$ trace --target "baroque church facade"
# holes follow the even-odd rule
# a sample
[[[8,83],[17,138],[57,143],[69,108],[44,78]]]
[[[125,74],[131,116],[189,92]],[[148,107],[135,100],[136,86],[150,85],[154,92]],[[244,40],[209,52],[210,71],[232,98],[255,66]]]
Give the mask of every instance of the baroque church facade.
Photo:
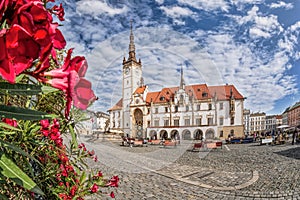
[[[231,135],[238,137],[244,136],[243,114],[244,104],[244,98],[235,87],[234,85],[229,85],[209,86],[205,84],[185,85],[182,68],[179,86],[162,88],[160,91],[150,92],[148,86],[144,84],[142,76],[142,66],[141,59],[137,60],[135,51],[134,36],[131,26],[129,49],[129,55],[127,59],[124,56],[123,63],[122,96],[118,102],[108,110],[110,117],[110,131],[120,131],[126,136],[137,138],[145,138],[160,139],[164,138],[189,139],[216,139],[214,138],[224,139]]]

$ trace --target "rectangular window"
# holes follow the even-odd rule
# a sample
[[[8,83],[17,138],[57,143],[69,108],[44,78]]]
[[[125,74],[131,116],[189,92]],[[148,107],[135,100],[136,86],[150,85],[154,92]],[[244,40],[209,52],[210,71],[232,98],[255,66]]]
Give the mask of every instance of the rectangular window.
[[[220,117],[219,122],[220,125],[223,125],[224,121],[224,118],[222,117]]]
[[[178,112],[178,106],[176,104],[175,108],[175,112]]]
[[[201,118],[196,118],[196,124],[197,126],[201,126],[201,122],[202,124],[201,120],[202,122]]]
[[[197,111],[200,111],[201,107],[200,104],[197,104]]]
[[[147,125],[149,128],[150,124],[150,121],[147,121]]]
[[[165,107],[165,111],[167,114],[168,110],[168,107]]]
[[[186,111],[189,111],[189,106],[187,105],[186,107]]]
[[[231,125],[234,125],[234,117],[231,117]]]
[[[220,137],[223,137],[223,131],[220,131]]]
[[[189,126],[190,124],[190,119],[186,119],[184,120],[185,122],[185,126]]]
[[[220,103],[220,110],[223,110],[223,103]]]
[[[154,120],[154,126],[159,126],[159,120]]]
[[[213,123],[213,118],[211,117],[207,119],[208,121],[208,125],[212,125]]]
[[[208,110],[212,110],[212,104],[208,104]]]
[[[158,108],[155,108],[155,113],[158,113]]]
[[[169,126],[169,120],[167,119],[168,120],[164,120],[164,126]]]
[[[177,120],[174,120],[174,126],[179,126],[179,119],[175,119]]]

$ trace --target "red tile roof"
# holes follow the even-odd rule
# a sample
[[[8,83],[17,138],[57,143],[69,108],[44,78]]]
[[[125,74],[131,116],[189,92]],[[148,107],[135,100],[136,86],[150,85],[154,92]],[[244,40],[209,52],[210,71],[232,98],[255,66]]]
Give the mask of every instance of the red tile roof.
[[[143,94],[146,88],[146,86],[142,86],[138,87],[135,91],[134,94]]]
[[[244,98],[233,85],[224,85],[222,86],[209,86],[208,88],[210,92],[211,96],[217,95],[217,99],[220,100],[229,100],[231,95],[231,90],[233,95],[234,99],[244,99]]]
[[[108,109],[108,111],[119,110],[121,110],[123,106],[123,104],[122,97],[112,108]]]
[[[233,85],[212,86],[208,86],[205,84],[198,84],[196,85],[189,85],[185,86],[185,91],[189,96],[193,96],[196,100],[203,100],[213,98],[216,94],[218,100],[229,100],[231,95],[232,90],[232,94],[235,99],[244,99],[244,98]],[[169,88],[164,88],[160,91],[152,92],[148,92],[146,98],[146,102],[149,103],[151,102],[156,103],[165,103],[170,101],[171,99],[173,102],[176,93],[179,89],[179,87],[171,87]],[[117,104],[110,109],[108,110],[118,110],[122,109],[122,98]],[[138,88],[137,88],[134,94],[141,94],[145,91],[146,87],[147,86],[143,86]]]

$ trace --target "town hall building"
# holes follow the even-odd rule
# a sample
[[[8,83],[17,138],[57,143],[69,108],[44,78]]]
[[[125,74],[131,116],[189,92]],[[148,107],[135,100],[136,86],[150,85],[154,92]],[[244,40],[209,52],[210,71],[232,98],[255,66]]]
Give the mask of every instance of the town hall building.
[[[214,138],[224,139],[231,135],[236,137],[240,137],[244,136],[243,116],[244,104],[244,98],[235,87],[234,85],[227,85],[209,86],[205,83],[192,85],[185,85],[183,70],[181,68],[181,73],[180,82],[177,87],[169,87],[163,88],[159,91],[152,92],[144,82],[142,75],[142,66],[141,59],[137,60],[136,56],[133,31],[131,26],[129,49],[129,55],[127,59],[124,56],[123,64],[122,94],[120,94],[120,100],[112,107],[108,111],[110,115],[110,131],[120,131],[126,136],[137,138],[146,138],[165,139],[169,138],[184,139],[216,139]]]

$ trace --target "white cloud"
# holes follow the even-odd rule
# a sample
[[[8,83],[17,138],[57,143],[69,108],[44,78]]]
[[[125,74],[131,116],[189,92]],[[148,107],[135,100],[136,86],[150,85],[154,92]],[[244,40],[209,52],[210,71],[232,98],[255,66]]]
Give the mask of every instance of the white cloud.
[[[288,3],[281,1],[276,3],[271,3],[270,8],[279,8],[292,9],[293,8],[293,4],[292,3]]]
[[[140,28],[134,31],[137,57],[141,59],[143,66],[143,75],[145,79],[145,83],[150,86],[149,91],[156,91],[164,87],[179,86],[180,67],[184,66],[184,74],[187,84],[206,83],[209,85],[218,85],[227,83],[234,84],[241,93],[246,96],[245,107],[255,110],[262,110],[266,111],[274,109],[275,101],[282,98],[286,95],[296,93],[296,84],[293,76],[286,76],[285,73],[289,59],[284,51],[280,51],[263,60],[257,57],[248,44],[236,44],[231,33],[218,33],[208,32],[204,35],[207,46],[200,49],[198,42],[182,34],[165,27],[155,28]],[[123,32],[101,43],[88,57],[90,71],[89,75],[95,84],[96,89],[96,93],[103,101],[99,100],[99,106],[108,108],[119,100],[121,92],[121,80],[122,58],[125,52],[125,57],[127,57],[128,39],[129,32]]]
[[[249,32],[251,36],[251,37],[255,38],[256,37],[262,37],[267,38],[271,37],[271,34],[260,29],[256,27],[252,27],[254,28],[250,28]]]
[[[229,7],[229,6],[226,1],[222,0],[209,0],[211,1],[203,0],[178,0],[178,2],[184,5],[188,5],[197,9],[205,10],[207,11],[211,11],[219,9],[224,11],[228,11]]]
[[[156,3],[160,5],[164,3],[164,0],[155,0]]]
[[[298,60],[299,58],[299,54],[298,45],[300,41],[299,36],[300,38],[300,21],[297,22],[286,29],[284,33],[283,38],[278,41],[278,46],[283,50],[291,57],[295,60]]]
[[[251,10],[248,11],[246,16],[240,17],[235,17],[237,21],[240,25],[243,25],[249,23],[251,24],[249,31],[250,37],[255,38],[263,37],[264,38],[270,38],[273,34],[277,35],[279,33],[283,31],[283,28],[278,21],[278,17],[274,15],[263,16],[263,14],[259,12],[259,10],[258,6],[253,6]]]
[[[118,14],[126,13],[128,10],[129,9],[125,6],[124,6],[121,8],[114,8],[110,6],[105,2],[97,0],[81,0],[76,3],[77,9],[77,11],[81,13],[94,15],[107,14],[111,16]]]
[[[219,33],[214,34],[210,34],[207,39],[207,48],[211,57],[211,58],[217,67],[224,81],[230,84],[234,84],[243,95],[248,98],[245,102],[245,106],[255,111],[263,109],[264,111],[268,111],[274,109],[275,101],[280,99],[287,95],[296,93],[296,83],[292,76],[288,78],[285,74],[289,60],[288,56],[285,53],[285,51],[280,51],[274,55],[270,54],[270,58],[261,59],[255,55],[249,44],[236,44],[232,36],[228,33]]]
[[[289,31],[293,31],[291,32],[296,31],[298,30],[299,32],[300,28],[300,21],[296,22],[295,24],[291,25],[289,29],[291,30]]]
[[[190,10],[190,9],[177,6],[171,7],[161,6],[160,9],[163,10],[165,14],[169,17],[177,19],[177,20],[181,18],[182,17],[190,17],[194,18],[196,15],[197,14]]]

